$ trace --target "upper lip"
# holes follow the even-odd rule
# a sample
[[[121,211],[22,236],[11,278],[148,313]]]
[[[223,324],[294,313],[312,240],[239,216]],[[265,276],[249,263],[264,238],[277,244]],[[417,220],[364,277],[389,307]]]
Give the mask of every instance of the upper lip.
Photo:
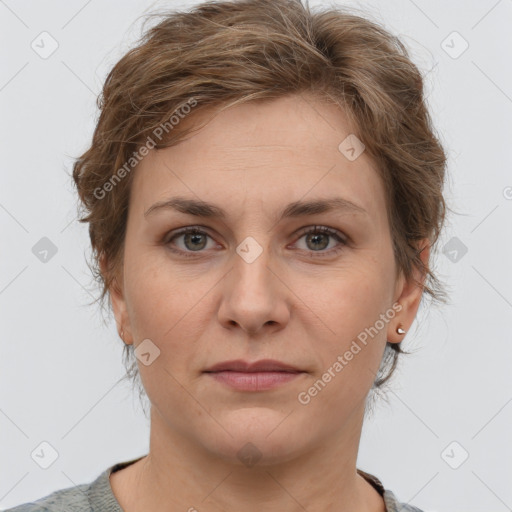
[[[206,369],[205,372],[235,371],[240,372],[245,372],[249,373],[254,372],[274,371],[285,372],[300,372],[303,371],[293,366],[276,360],[266,359],[253,362],[247,362],[243,360],[236,360],[220,362]]]

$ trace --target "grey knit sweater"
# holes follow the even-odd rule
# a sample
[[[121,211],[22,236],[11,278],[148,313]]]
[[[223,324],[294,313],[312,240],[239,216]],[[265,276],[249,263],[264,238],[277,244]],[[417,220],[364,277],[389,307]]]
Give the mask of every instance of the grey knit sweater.
[[[143,457],[115,464],[104,471],[90,484],[82,484],[56,491],[33,502],[22,504],[4,512],[124,512],[113,494],[109,479],[110,474],[127,466]],[[387,512],[422,512],[421,510],[408,504],[399,502],[395,496],[390,490],[386,490],[378,478],[361,470],[357,470],[379,493],[384,499]]]

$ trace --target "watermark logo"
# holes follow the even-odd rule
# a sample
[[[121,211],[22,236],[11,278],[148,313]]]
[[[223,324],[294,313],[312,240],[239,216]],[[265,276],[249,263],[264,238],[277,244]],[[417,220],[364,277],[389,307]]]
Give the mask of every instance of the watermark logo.
[[[252,467],[262,458],[262,454],[260,450],[252,443],[248,442],[238,451],[237,456],[242,463],[248,467]]]
[[[137,347],[134,351],[135,356],[146,366],[151,365],[160,355],[160,350],[156,344],[149,339],[144,339]]]
[[[243,260],[247,263],[251,263],[255,261],[259,257],[263,251],[263,249],[261,246],[252,236],[247,237],[237,246],[236,251]]]
[[[42,441],[31,453],[31,457],[34,461],[39,466],[43,469],[47,469],[58,459],[59,455],[57,451],[51,444],[46,441]]]
[[[32,248],[32,252],[42,263],[46,263],[50,261],[57,252],[58,250],[57,246],[47,237],[42,237]]]
[[[452,237],[444,246],[442,252],[451,262],[456,263],[460,261],[465,255],[468,251],[468,247],[457,237]]]
[[[441,47],[452,59],[456,59],[460,57],[468,48],[469,44],[465,38],[457,31],[452,31],[441,43]]]
[[[365,151],[365,146],[359,138],[355,134],[350,134],[339,144],[338,148],[341,153],[350,161],[354,161]]]
[[[461,444],[456,441],[452,441],[441,453],[441,458],[453,469],[457,469],[469,458],[469,454]]]
[[[58,49],[59,45],[56,39],[52,35],[45,31],[42,31],[31,43],[31,47],[34,52],[41,58],[45,60],[47,59]]]

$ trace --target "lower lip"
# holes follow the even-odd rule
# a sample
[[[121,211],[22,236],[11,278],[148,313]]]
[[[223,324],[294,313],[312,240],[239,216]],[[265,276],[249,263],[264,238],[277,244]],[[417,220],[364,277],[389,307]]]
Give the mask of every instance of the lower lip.
[[[274,371],[264,372],[247,372],[225,371],[207,373],[216,380],[236,389],[244,391],[260,391],[269,390],[277,387],[296,379],[303,372],[278,372]]]

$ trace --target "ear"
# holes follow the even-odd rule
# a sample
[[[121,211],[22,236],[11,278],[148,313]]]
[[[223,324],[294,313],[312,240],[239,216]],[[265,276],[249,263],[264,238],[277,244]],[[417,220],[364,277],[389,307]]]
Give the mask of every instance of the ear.
[[[128,345],[133,344],[133,339],[130,322],[124,295],[124,289],[122,279],[118,274],[113,280],[109,288],[109,294],[112,307],[119,335],[123,342]],[[108,265],[105,257],[104,256],[100,258],[100,267],[103,276],[106,276],[108,271]]]
[[[394,303],[399,303],[401,308],[395,316],[393,322],[389,323],[387,335],[387,340],[391,343],[400,343],[404,338],[404,334],[397,333],[397,328],[400,327],[407,332],[410,328],[416,316],[423,293],[423,289],[418,283],[424,284],[426,277],[426,273],[421,273],[420,269],[415,268],[411,277],[407,280],[401,272],[397,284]],[[421,259],[427,268],[430,255],[430,241],[427,239],[423,239],[417,243]]]

